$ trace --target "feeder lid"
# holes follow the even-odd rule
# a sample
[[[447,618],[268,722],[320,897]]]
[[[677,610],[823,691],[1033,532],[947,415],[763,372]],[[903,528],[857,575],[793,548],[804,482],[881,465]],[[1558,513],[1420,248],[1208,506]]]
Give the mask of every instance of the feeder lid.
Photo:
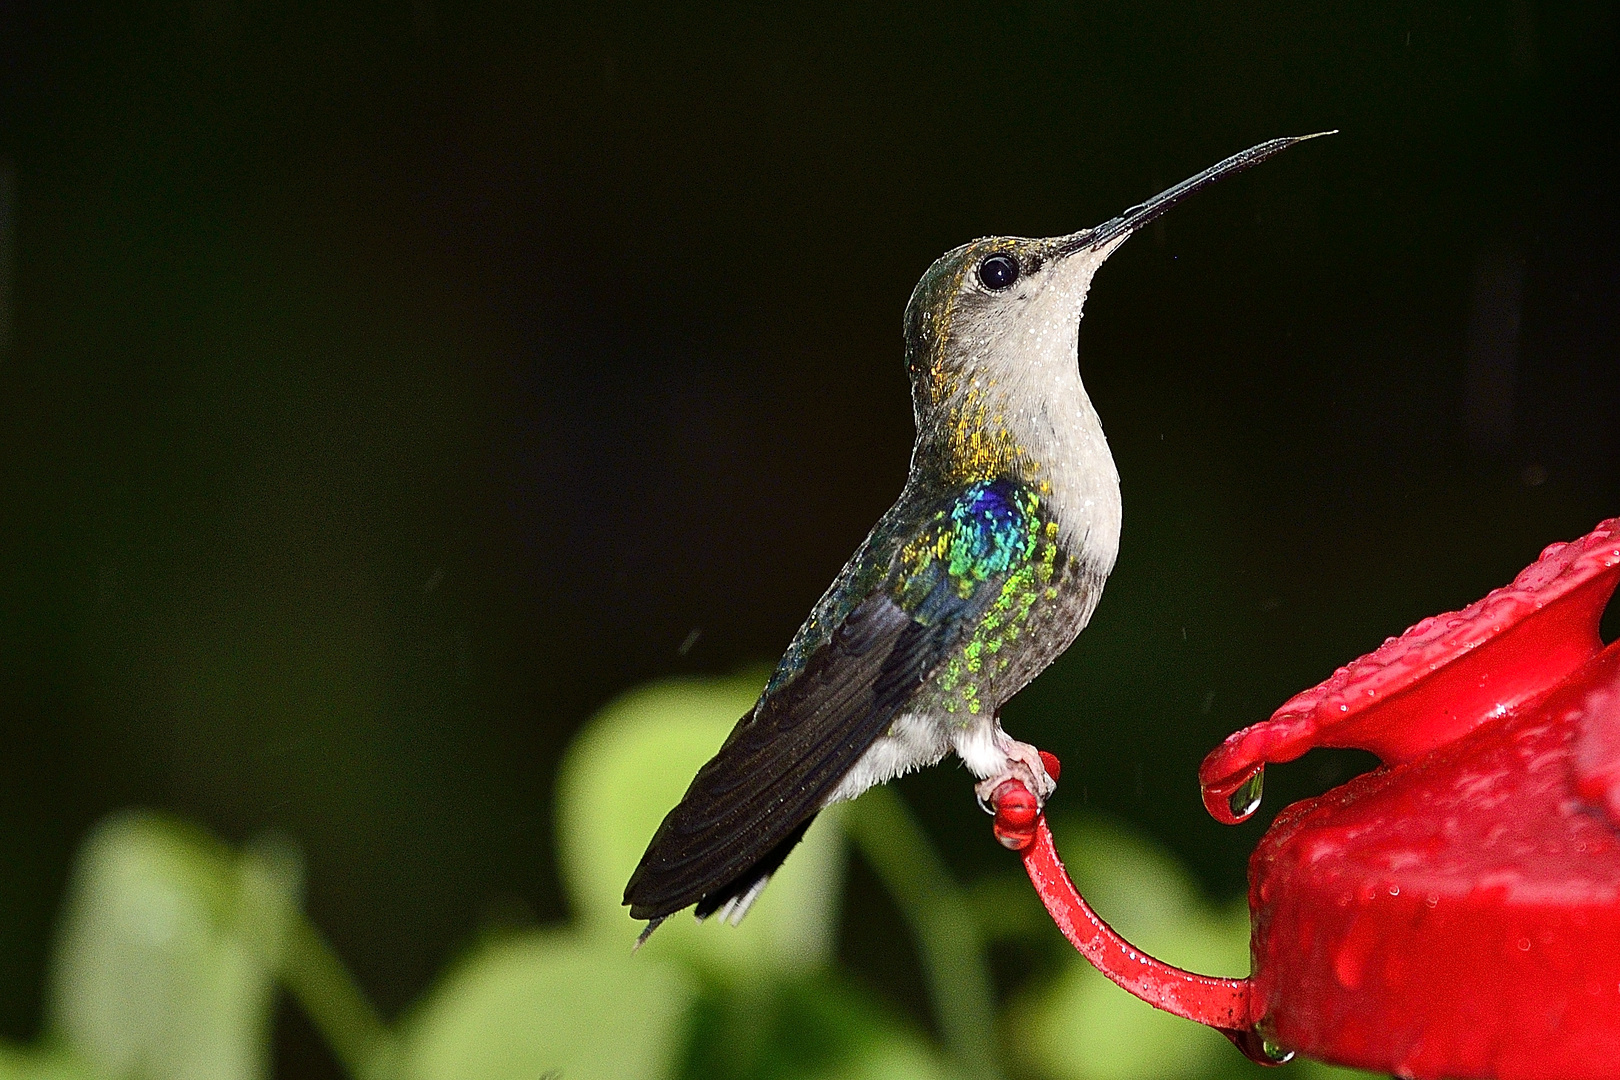
[[[1250,860],[1252,946],[1251,1015],[1266,1036],[1284,1049],[1343,1064],[1415,1077],[1592,1078],[1620,1076],[1620,645],[1604,649],[1597,623],[1620,575],[1620,518],[1573,544],[1552,546],[1511,584],[1457,613],[1428,619],[1283,705],[1270,720],[1235,734],[1207,758],[1200,773],[1210,811],[1222,820],[1241,820],[1263,765],[1293,759],[1314,746],[1356,746],[1380,754],[1383,767],[1281,813]]]

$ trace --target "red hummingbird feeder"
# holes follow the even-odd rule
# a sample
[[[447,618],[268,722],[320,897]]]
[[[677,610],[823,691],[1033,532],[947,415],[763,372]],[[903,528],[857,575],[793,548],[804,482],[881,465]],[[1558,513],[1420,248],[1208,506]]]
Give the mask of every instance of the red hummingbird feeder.
[[[1251,975],[1246,979],[1210,978],[1182,971],[1135,950],[1094,914],[1068,878],[1032,796],[1014,781],[996,791],[996,836],[1022,853],[1027,872],[1056,924],[1081,953],[1121,987],[1160,1008],[1221,1030],[1254,1059],[1277,1064],[1296,1053],[1338,1064],[1417,1078],[1540,1080],[1620,1079],[1620,644],[1603,646],[1598,621],[1620,578],[1620,517],[1573,543],[1552,545],[1512,582],[1461,611],[1425,620],[1285,703],[1269,720],[1235,733],[1205,759],[1199,773],[1207,808],[1221,822],[1240,822],[1257,808],[1264,765],[1293,760],[1316,746],[1363,748],[1380,756],[1382,766],[1318,797],[1291,805],[1279,815],[1250,859]]]

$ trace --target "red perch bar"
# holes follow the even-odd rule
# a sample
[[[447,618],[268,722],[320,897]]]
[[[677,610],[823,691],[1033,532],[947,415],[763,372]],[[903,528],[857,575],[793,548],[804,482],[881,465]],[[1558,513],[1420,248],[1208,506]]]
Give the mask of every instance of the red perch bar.
[[[1510,585],[1456,613],[1425,620],[1282,706],[1270,720],[1236,733],[1206,759],[1199,775],[1211,813],[1229,823],[1254,812],[1264,765],[1294,760],[1313,746],[1358,747],[1378,753],[1382,766],[1323,795],[1284,809],[1249,862],[1253,973],[1247,980],[1204,978],[1166,965],[1133,949],[1102,922],[1073,888],[1028,793],[1013,783],[997,791],[997,838],[1022,851],[1029,876],[1064,936],[1116,983],[1162,1009],[1221,1029],[1254,1058],[1279,1062],[1294,1053],[1405,1077],[1516,1080],[1601,1080],[1620,1077],[1620,644],[1603,647],[1597,622],[1620,578],[1620,519],[1612,519],[1576,543],[1552,546]]]

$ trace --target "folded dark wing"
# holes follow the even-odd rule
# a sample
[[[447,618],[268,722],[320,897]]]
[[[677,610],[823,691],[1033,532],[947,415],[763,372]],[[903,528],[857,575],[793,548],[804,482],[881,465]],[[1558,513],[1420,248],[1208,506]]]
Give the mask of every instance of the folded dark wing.
[[[956,619],[919,624],[885,592],[856,606],[823,647],[810,656],[802,672],[740,721],[715,757],[700,770],[679,805],[664,820],[627,887],[625,897],[633,918],[657,920],[688,906],[745,875],[812,817],[848,770],[902,710],[954,641]]]
[[[979,481],[901,516],[915,522],[903,537],[890,533],[888,577],[850,612],[789,681],[771,690],[754,711],[740,721],[715,757],[699,772],[679,805],[665,818],[625,891],[634,918],[656,921],[695,902],[703,914],[747,892],[774,871],[837,784],[911,702],[920,686],[950,654],[1015,573],[1027,572],[1042,524],[1037,493],[1012,481]]]

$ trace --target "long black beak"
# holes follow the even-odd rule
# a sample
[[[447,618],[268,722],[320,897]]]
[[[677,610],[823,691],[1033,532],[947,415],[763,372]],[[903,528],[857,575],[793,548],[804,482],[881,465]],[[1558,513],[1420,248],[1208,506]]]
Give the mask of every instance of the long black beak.
[[[1155,220],[1185,198],[1225,177],[1245,170],[1303,141],[1338,133],[1336,129],[1302,136],[1273,139],[1238,153],[1208,168],[1095,228],[1073,234],[1060,240],[1054,253],[1058,258],[1096,247],[1141,228]]]

